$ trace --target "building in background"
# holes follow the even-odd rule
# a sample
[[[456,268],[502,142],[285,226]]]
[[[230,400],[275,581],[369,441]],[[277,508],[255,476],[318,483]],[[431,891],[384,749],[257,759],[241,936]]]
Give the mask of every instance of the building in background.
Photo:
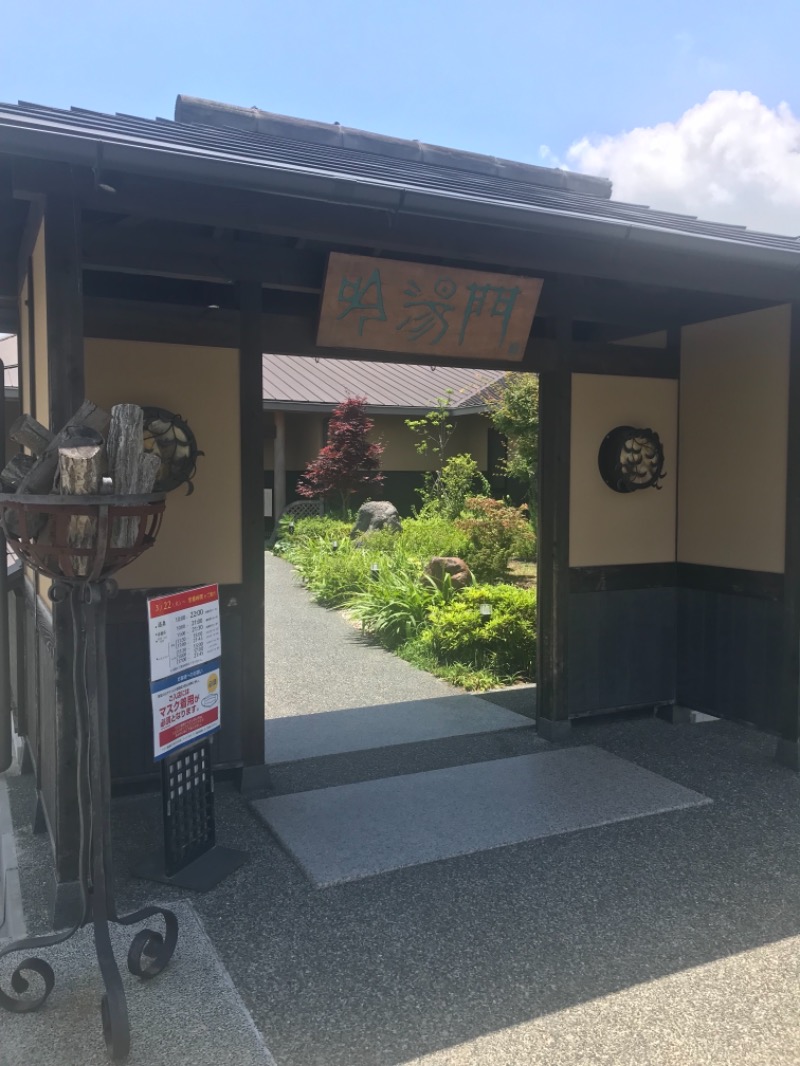
[[[390,500],[404,516],[420,501],[417,491],[422,486],[425,473],[436,465],[431,454],[420,455],[415,448],[419,438],[406,426],[406,419],[419,419],[436,407],[438,398],[448,397],[455,428],[447,454],[469,453],[500,494],[505,491],[505,481],[495,476],[499,460],[504,453],[503,443],[487,416],[491,393],[501,387],[506,372],[491,369],[401,365],[345,359],[329,359],[271,354],[263,356],[264,476],[265,498],[265,516],[269,529],[286,504],[299,498],[296,490],[298,479],[326,441],[329,415],[343,400],[352,397],[366,397],[366,410],[375,423],[372,436],[384,444],[381,467],[385,477],[381,497]],[[363,496],[352,501],[357,505],[363,502]]]

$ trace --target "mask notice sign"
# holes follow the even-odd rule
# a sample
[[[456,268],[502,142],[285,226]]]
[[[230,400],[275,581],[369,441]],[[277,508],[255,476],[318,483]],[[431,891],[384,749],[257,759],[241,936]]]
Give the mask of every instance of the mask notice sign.
[[[221,646],[218,585],[210,585],[184,592],[149,598],[148,605],[150,660],[150,682],[153,722],[154,756],[157,760],[218,730],[221,724],[221,678],[220,664]]]

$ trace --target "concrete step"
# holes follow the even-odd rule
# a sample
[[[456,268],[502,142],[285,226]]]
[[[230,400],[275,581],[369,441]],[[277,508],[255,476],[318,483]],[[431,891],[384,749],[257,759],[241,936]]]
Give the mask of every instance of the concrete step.
[[[499,730],[435,738],[408,743],[331,754],[270,765],[271,795],[282,795],[474,763],[548,750],[553,746],[538,736],[533,720],[526,720],[523,725]]]
[[[256,800],[252,806],[317,887],[325,887],[408,867],[551,836],[709,803],[711,799],[601,749],[587,745],[474,763]]]

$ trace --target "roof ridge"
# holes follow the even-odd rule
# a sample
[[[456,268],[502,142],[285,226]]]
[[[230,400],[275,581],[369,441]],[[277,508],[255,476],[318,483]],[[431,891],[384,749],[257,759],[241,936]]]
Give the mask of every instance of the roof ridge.
[[[610,179],[516,161],[481,153],[429,144],[415,139],[404,139],[345,126],[337,122],[327,123],[268,112],[255,107],[249,108],[179,94],[176,100],[175,121],[182,124],[210,126],[237,130],[262,135],[280,136],[288,139],[371,153],[380,156],[446,166],[475,174],[509,178],[540,187],[548,187],[590,196],[599,199],[610,199],[612,187]]]

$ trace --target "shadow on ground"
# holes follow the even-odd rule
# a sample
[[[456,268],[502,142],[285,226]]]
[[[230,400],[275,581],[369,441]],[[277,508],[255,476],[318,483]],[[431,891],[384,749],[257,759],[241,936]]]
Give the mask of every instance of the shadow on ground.
[[[796,1063],[798,970],[796,946],[778,943],[800,934],[800,781],[772,761],[772,741],[726,723],[682,727],[646,720],[576,727],[573,742],[595,744],[712,798],[714,804],[420,866],[316,891],[234,791],[219,791],[219,837],[224,844],[251,849],[251,862],[217,890],[193,901],[279,1066],[394,1066],[401,1063],[635,1063]],[[151,826],[158,823],[158,799],[149,795],[115,802],[118,868],[124,870],[150,845]],[[129,905],[169,891],[126,880],[118,888]],[[530,745],[529,729],[504,738],[504,755],[515,743]],[[703,965],[729,959],[724,983]],[[774,944],[771,965],[751,949]],[[660,978],[682,974],[679,984]]]

